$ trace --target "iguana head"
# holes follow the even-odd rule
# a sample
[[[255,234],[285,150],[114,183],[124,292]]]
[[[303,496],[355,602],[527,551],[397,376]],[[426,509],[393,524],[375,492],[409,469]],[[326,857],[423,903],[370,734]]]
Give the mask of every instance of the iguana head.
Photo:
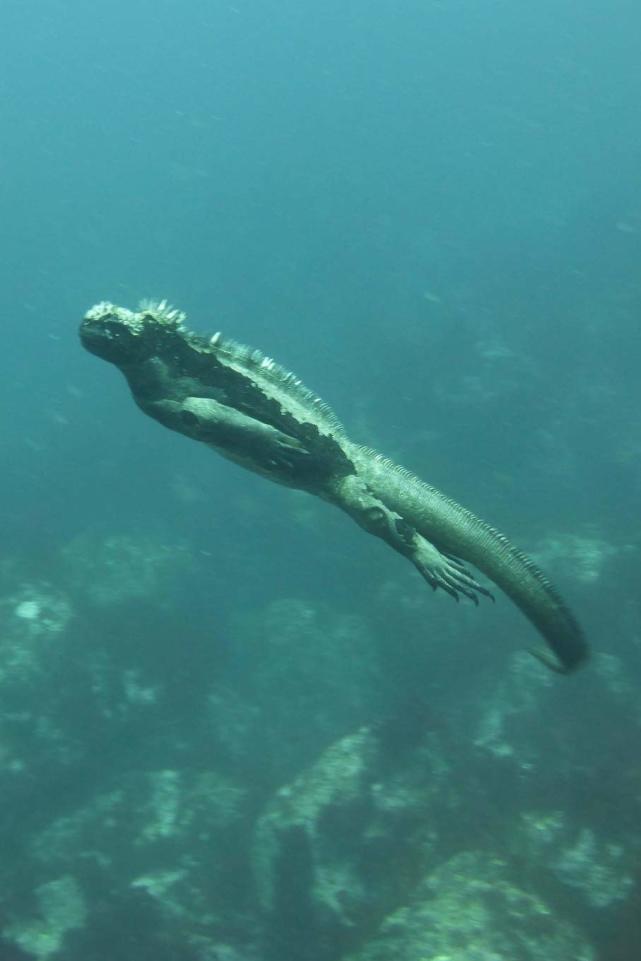
[[[120,366],[138,363],[153,355],[157,351],[158,338],[169,329],[176,330],[181,328],[184,316],[181,312],[170,307],[163,301],[159,303],[142,303],[137,313],[104,301],[98,304],[88,311],[80,327],[80,335],[84,348],[105,360]]]

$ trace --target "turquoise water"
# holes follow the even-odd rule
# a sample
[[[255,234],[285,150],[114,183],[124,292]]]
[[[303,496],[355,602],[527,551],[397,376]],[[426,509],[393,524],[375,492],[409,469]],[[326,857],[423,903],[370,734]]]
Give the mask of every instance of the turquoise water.
[[[1,961],[20,959],[199,961],[551,961],[634,961],[638,941],[641,769],[638,756],[641,611],[639,606],[641,213],[638,37],[641,15],[632,2],[406,2],[136,1],[104,3],[4,0],[0,10],[0,183],[3,338],[0,408],[3,448],[0,578]],[[431,592],[412,569],[326,504],[267,483],[139,414],[119,373],[81,350],[76,331],[87,308],[104,298],[133,308],[144,297],[168,298],[201,333],[219,331],[274,356],[331,404],[353,438],[383,451],[483,516],[536,558],[578,614],[594,650],[589,666],[569,679],[548,674],[525,653],[537,638],[504,596],[476,607]]]

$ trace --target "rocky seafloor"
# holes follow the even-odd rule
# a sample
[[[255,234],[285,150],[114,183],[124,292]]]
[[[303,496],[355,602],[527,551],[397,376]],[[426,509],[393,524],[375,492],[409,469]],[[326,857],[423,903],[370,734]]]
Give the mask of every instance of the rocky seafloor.
[[[641,756],[638,751],[641,709],[631,677],[641,661],[641,612],[626,592],[616,564],[630,566],[621,551],[590,535],[546,538],[533,548],[543,562],[573,578],[595,623],[608,620],[594,605],[594,588],[609,592],[618,619],[582,674],[568,680],[549,673],[526,653],[504,644],[490,658],[464,652],[456,637],[474,609],[446,607],[427,595],[418,602],[391,582],[365,617],[298,598],[278,599],[209,627],[186,620],[179,587],[195,562],[186,549],[124,536],[78,538],[37,578],[19,559],[6,560],[0,574],[0,751],[2,766],[0,958],[88,961],[494,961],[634,961],[641,933]],[[431,625],[422,660],[408,640],[428,615]]]

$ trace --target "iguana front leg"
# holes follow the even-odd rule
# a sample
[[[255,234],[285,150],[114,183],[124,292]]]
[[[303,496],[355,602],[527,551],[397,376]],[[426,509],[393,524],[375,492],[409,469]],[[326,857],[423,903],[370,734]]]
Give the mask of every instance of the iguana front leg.
[[[312,459],[310,452],[298,439],[258,419],[209,397],[189,397],[180,401],[168,399],[153,400],[144,404],[145,411],[167,426],[194,439],[205,443],[226,457],[253,471],[266,475],[272,480],[296,487],[296,478]]]
[[[246,456],[253,457],[261,468],[293,470],[303,460],[309,457],[309,451],[298,439],[266,423],[211,398],[187,397],[180,406],[179,415],[185,429],[198,439],[218,448],[235,451]]]
[[[462,594],[478,604],[478,594],[493,598],[492,594],[480,584],[458,559],[444,554],[418,532],[399,514],[391,510],[373,494],[364,481],[354,474],[332,481],[327,499],[348,513],[363,529],[385,541],[398,552],[411,561],[422,576],[433,589],[441,588],[456,599]]]

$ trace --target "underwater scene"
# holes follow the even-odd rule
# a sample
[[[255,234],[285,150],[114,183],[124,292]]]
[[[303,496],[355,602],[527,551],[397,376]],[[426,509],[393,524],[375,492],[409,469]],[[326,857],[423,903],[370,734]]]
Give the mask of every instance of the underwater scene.
[[[0,961],[636,961],[641,955],[641,146],[641,7],[629,0],[323,0],[43,0],[0,4],[1,422],[0,690]]]

